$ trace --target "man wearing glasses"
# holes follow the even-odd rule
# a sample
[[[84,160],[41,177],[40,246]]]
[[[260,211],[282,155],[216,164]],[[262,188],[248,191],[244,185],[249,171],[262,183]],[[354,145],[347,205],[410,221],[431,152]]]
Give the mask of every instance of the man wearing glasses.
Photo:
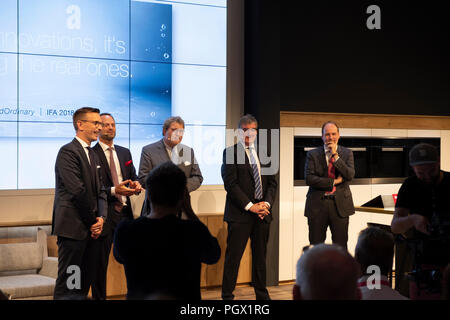
[[[102,186],[98,171],[100,164],[97,156],[90,146],[91,142],[96,141],[102,128],[102,122],[98,109],[86,107],[77,110],[73,116],[73,123],[77,136],[69,143],[63,146],[58,153],[55,165],[55,193],[52,224],[52,233],[57,235],[58,253],[58,273],[54,293],[54,299],[85,299],[93,279],[93,274],[97,267],[98,255],[98,238],[102,232],[103,227],[107,214],[107,200],[106,193]]]
[[[171,161],[179,167],[185,174],[187,179],[186,196],[185,202],[190,207],[189,193],[199,188],[203,180],[201,172],[194,155],[193,149],[181,143],[184,134],[185,124],[181,117],[176,116],[166,119],[163,125],[163,138],[156,142],[143,147],[140,161],[138,179],[141,185],[145,188],[145,182],[147,174],[158,165],[168,161]],[[140,215],[147,215],[151,212],[150,204],[145,201]]]

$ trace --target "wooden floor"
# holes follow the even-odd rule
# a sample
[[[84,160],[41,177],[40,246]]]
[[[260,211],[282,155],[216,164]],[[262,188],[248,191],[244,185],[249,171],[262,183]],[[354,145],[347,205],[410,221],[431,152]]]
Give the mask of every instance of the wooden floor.
[[[292,300],[292,293],[293,283],[286,284],[282,284],[277,286],[271,286],[267,287],[270,296],[272,300]],[[255,300],[255,295],[253,287],[247,285],[237,286],[234,292],[235,300]],[[221,300],[221,286],[216,288],[208,289],[201,289],[202,300]]]
[[[291,283],[281,284],[277,286],[271,286],[267,287],[272,300],[292,300],[292,294],[293,282],[289,282]],[[255,300],[255,296],[253,287],[246,285],[237,286],[234,292],[235,300]],[[214,287],[216,288],[201,289],[202,300],[221,300],[221,287]],[[108,300],[124,300],[126,296],[116,296],[114,297],[108,297]]]

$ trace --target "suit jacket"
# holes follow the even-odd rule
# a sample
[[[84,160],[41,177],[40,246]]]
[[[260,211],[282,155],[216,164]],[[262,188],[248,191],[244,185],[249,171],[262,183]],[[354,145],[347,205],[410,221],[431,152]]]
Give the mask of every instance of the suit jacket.
[[[96,217],[102,216],[106,219],[107,213],[106,191],[102,188],[102,183],[98,171],[100,167],[99,161],[94,152],[92,153],[96,167],[95,179],[92,179],[92,173],[88,158],[81,144],[77,139],[73,139],[73,141],[63,146],[58,153],[55,165],[55,193],[52,223],[52,233],[62,237],[65,237],[77,240],[83,240],[90,235],[90,228],[96,221]]]
[[[114,185],[111,174],[110,168],[104,152],[100,144],[98,142],[93,148],[100,160],[101,166],[100,172],[107,196],[108,204],[108,217],[102,235],[106,234],[111,231],[118,224],[122,218],[114,209],[114,205],[117,200],[116,196],[111,194],[111,189]],[[118,158],[123,180],[129,180],[136,181],[137,179],[136,171],[132,161],[132,157],[129,149],[122,147],[118,145],[114,145]],[[131,205],[130,198],[126,196],[126,203],[129,208],[131,214]],[[132,215],[127,218],[133,219]]]
[[[305,217],[313,217],[320,209],[321,199],[326,191],[332,191],[333,187],[333,179],[328,177],[328,167],[326,161],[325,151],[323,145],[308,152],[305,167],[305,175],[306,183],[309,187],[306,200],[305,211]],[[353,178],[355,174],[354,165],[354,158],[351,150],[338,145],[337,151],[339,155],[339,159],[334,164],[336,177],[340,174],[343,178],[343,183],[336,185],[335,200],[338,212],[341,217],[347,217],[355,213],[352,195],[349,187],[349,183]]]
[[[138,179],[141,184],[145,189],[145,178],[150,171],[157,166],[163,163],[171,160],[164,144],[163,139],[162,139],[154,143],[143,147],[140,161]],[[199,188],[203,180],[203,178],[199,167],[194,155],[193,149],[180,143],[177,148],[178,148],[180,158],[183,160],[178,166],[185,174],[187,178],[187,188],[189,192],[191,192]]]
[[[244,210],[249,202],[255,203],[255,184],[252,169],[247,156],[246,157],[244,146],[240,143],[225,149],[223,153],[223,163],[221,168],[221,172],[224,183],[224,187],[227,192],[224,216],[224,221],[232,222],[251,223],[255,218],[260,219],[255,213]],[[273,175],[261,175],[263,196],[262,201],[266,201],[272,206],[275,200],[277,187],[277,181]],[[271,213],[264,218],[265,222],[270,223],[273,219]],[[269,163],[265,165],[261,164],[261,168],[269,167]]]

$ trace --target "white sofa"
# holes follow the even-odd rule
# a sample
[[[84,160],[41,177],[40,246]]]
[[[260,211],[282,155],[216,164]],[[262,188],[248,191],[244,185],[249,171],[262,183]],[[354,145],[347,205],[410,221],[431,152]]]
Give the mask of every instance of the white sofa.
[[[0,290],[12,299],[29,299],[33,300],[52,299],[57,275],[57,270],[58,262],[56,257],[48,257],[47,246],[47,235],[44,230],[38,229],[36,242],[26,243],[16,243],[0,244]]]

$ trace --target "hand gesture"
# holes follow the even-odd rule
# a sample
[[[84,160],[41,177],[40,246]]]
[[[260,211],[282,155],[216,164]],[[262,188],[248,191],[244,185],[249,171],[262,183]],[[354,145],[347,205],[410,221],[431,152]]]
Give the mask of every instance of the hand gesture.
[[[119,195],[126,196],[130,196],[134,194],[136,192],[134,188],[132,188],[132,181],[128,179],[115,186],[115,193]],[[127,186],[129,185],[130,187]]]
[[[329,152],[333,155],[333,154],[337,153],[337,144],[331,141],[327,143],[327,148]]]
[[[254,213],[258,214],[259,218],[263,220],[266,215],[270,214],[269,207],[266,202],[258,202],[260,203],[253,204],[253,206],[248,210]]]
[[[337,185],[343,182],[343,180],[342,176],[339,175],[335,180],[334,178],[334,185]]]
[[[134,194],[137,195],[141,194],[142,188],[141,184],[137,181],[131,181],[129,185],[130,188],[135,190]]]

